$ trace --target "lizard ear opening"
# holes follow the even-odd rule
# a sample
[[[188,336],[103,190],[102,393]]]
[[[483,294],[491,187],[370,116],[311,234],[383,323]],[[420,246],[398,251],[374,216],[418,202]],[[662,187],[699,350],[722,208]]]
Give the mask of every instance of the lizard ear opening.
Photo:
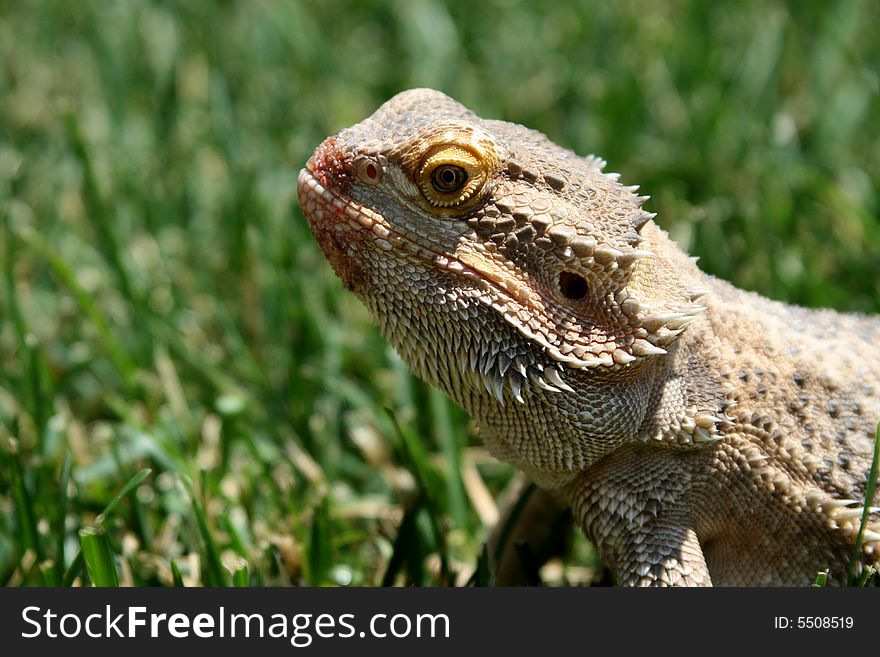
[[[586,297],[589,291],[587,281],[581,276],[572,272],[564,271],[560,273],[558,284],[561,292],[566,298],[573,300],[580,300]]]

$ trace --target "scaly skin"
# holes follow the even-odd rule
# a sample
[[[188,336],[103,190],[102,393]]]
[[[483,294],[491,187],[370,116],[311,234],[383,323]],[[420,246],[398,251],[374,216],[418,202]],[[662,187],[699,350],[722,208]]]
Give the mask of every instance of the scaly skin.
[[[299,200],[323,252],[344,282],[368,307],[387,339],[420,377],[443,390],[473,416],[489,449],[571,506],[575,517],[622,585],[807,585],[826,567],[834,584],[844,577],[861,516],[876,424],[880,415],[880,319],[796,308],[746,293],[701,272],[640,207],[646,200],[605,172],[598,157],[581,158],[520,125],[482,119],[438,91],[412,90],[393,97],[368,119],[324,141],[299,176]],[[872,509],[861,553],[864,565],[880,561],[880,510]]]

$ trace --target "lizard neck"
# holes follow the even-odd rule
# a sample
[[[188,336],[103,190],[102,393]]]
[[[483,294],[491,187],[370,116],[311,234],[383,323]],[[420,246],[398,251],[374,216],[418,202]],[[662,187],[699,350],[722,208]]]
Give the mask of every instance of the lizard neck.
[[[706,395],[701,384],[705,368],[694,362],[690,351],[673,344],[668,355],[620,370],[602,368],[582,369],[565,368],[558,374],[568,389],[548,390],[527,380],[519,391],[520,400],[505,386],[500,393],[490,390],[499,368],[556,368],[556,364],[527,342],[501,338],[490,340],[485,336],[508,336],[510,331],[501,318],[467,302],[447,303],[442,313],[432,306],[437,295],[427,294],[420,298],[405,316],[390,311],[395,301],[392,296],[374,295],[367,301],[385,336],[419,377],[442,390],[473,417],[485,445],[496,457],[523,470],[538,484],[550,489],[565,486],[579,474],[625,443],[653,441],[675,446],[692,445],[695,423],[688,413],[716,411],[718,395]],[[480,318],[480,331],[462,331],[466,320],[473,322],[475,316]]]
[[[456,294],[453,298],[440,289],[438,281],[429,281],[425,293],[402,300],[396,287],[383,285],[379,276],[365,300],[386,338],[419,377],[442,390],[473,417],[487,448],[499,459],[515,465],[545,487],[559,488],[625,443],[650,443],[661,447],[694,448],[713,442],[721,434],[715,422],[723,419],[724,394],[701,345],[714,339],[712,326],[701,316],[676,340],[667,346],[667,354],[619,368],[574,368],[557,364],[538,346],[513,334],[503,318],[480,302],[479,295]],[[651,232],[652,247],[693,275],[695,288],[704,276],[659,230]],[[552,373],[540,381],[552,384],[557,377],[565,386],[542,386],[531,376],[537,372]],[[405,302],[408,312],[399,312]],[[512,377],[518,384],[508,385]]]

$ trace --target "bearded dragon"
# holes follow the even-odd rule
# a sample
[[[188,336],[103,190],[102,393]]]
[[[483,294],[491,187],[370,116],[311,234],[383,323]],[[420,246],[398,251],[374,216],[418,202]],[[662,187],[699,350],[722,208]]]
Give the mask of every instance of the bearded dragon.
[[[581,157],[524,126],[480,117],[440,92],[420,88],[395,95],[367,119],[323,141],[298,176],[298,199],[321,249],[345,285],[365,303],[386,338],[418,376],[441,389],[472,416],[487,447],[497,458],[512,464],[566,506],[622,585],[808,585],[826,568],[832,583],[843,583],[862,515],[875,428],[880,414],[880,318],[800,308],[761,298],[706,274],[656,225],[636,187],[623,185],[598,156]],[[880,509],[870,506],[858,568],[880,562]]]

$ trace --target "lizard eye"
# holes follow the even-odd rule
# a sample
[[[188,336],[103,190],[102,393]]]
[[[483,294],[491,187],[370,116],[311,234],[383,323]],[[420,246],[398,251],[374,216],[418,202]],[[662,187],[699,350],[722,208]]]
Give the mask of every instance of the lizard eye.
[[[484,162],[473,152],[457,145],[444,145],[431,151],[423,161],[418,170],[416,181],[422,194],[431,206],[441,208],[460,208],[472,200],[487,178]]]
[[[467,173],[463,168],[455,165],[439,165],[433,171],[431,177],[432,184],[437,191],[443,193],[448,193],[457,191],[462,188],[467,180]]]

